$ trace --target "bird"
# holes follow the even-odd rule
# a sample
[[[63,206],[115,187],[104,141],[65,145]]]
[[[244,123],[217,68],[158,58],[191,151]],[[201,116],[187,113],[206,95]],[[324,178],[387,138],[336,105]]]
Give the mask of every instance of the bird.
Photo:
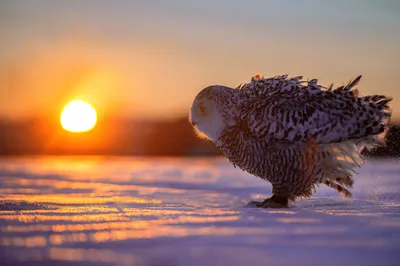
[[[272,184],[272,196],[262,201],[252,201],[248,203],[263,208],[287,208],[298,200],[304,198],[310,198],[321,184],[330,187],[346,198],[352,198],[350,190],[353,186],[355,169],[362,166],[365,160],[362,152],[364,148],[369,149],[385,145],[385,137],[388,131],[391,112],[389,104],[392,98],[384,95],[360,95],[356,87],[361,79],[361,75],[345,85],[333,89],[333,84],[326,87],[319,84],[317,79],[303,80],[302,76],[281,75],[268,78],[256,73],[250,81],[233,88],[222,85],[211,85],[201,90],[196,96],[190,109],[189,120],[199,138],[204,138],[214,143],[234,166]]]

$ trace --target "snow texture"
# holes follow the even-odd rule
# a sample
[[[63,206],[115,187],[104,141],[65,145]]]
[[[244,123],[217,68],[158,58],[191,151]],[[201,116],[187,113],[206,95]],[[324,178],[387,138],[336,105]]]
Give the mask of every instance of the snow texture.
[[[333,190],[323,185],[317,189],[316,195],[311,199],[299,201],[288,209],[257,209],[245,205],[251,200],[262,199],[271,193],[271,184],[232,167],[224,158],[179,159],[175,158],[90,157],[25,157],[21,158],[2,158],[0,162],[0,265],[206,265],[396,265],[400,259],[400,167],[398,159],[370,160],[356,173],[352,199],[344,199]]]

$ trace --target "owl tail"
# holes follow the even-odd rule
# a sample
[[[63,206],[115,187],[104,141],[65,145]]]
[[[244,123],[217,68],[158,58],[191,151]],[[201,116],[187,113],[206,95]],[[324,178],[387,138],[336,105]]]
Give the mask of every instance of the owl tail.
[[[368,136],[364,138],[346,141],[340,143],[326,144],[319,146],[322,159],[320,163],[321,174],[318,181],[334,189],[345,197],[349,199],[352,195],[348,188],[352,188],[354,182],[353,175],[355,173],[355,169],[363,164],[365,160],[364,156],[361,153],[364,148],[370,149],[375,147],[384,145],[386,132],[385,132],[378,135]]]

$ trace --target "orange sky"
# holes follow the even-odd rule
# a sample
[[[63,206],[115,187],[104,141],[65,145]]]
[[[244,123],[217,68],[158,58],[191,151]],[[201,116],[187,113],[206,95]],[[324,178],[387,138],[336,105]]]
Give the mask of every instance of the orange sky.
[[[4,37],[0,43],[0,117],[19,118],[36,116],[47,117],[57,116],[66,103],[73,99],[87,100],[95,106],[100,114],[137,118],[175,117],[187,114],[189,106],[198,91],[211,84],[222,84],[235,87],[240,83],[246,82],[255,72],[270,76],[286,73],[319,79],[324,85],[334,81],[339,86],[362,73],[363,77],[359,89],[363,94],[387,93],[395,98],[392,105],[395,120],[400,121],[400,90],[397,79],[400,75],[400,5],[395,1],[338,1],[332,4],[315,1],[303,1],[301,5],[293,1],[258,1],[245,3],[245,1],[167,1],[150,1],[146,4],[135,1],[69,1],[65,2],[8,0],[0,3],[0,35]]]

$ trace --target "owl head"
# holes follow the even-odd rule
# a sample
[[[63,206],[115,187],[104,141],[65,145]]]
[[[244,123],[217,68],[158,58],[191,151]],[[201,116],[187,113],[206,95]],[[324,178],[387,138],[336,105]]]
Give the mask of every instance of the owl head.
[[[199,137],[208,139],[216,143],[225,130],[235,125],[234,113],[235,99],[235,90],[231,88],[223,86],[213,85],[215,86],[210,86],[202,90],[195,98],[190,110],[190,121]]]

